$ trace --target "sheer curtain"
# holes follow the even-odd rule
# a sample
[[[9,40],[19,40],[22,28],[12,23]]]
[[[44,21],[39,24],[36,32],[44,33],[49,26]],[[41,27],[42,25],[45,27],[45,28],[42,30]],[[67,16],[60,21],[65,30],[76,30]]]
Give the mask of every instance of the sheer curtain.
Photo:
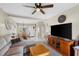
[[[50,33],[48,24],[43,22],[39,22],[36,27],[37,29],[37,34],[38,38],[43,38]]]
[[[47,23],[43,22],[38,22],[36,25],[36,37],[38,37],[38,40],[42,41],[46,43],[47,43],[48,37],[48,36],[50,33],[50,27]]]
[[[23,24],[25,25],[21,24],[18,24],[17,26],[17,30],[18,34],[24,32],[28,35],[31,36],[36,36],[35,33],[36,33],[35,28],[34,29],[35,24]]]

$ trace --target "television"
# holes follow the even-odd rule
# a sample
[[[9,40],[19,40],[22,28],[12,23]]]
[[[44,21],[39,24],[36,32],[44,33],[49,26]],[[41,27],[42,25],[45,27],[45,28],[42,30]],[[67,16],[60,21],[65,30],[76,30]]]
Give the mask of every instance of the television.
[[[66,38],[71,40],[72,38],[72,23],[65,23],[65,24],[53,25],[51,27],[51,35],[61,37]]]

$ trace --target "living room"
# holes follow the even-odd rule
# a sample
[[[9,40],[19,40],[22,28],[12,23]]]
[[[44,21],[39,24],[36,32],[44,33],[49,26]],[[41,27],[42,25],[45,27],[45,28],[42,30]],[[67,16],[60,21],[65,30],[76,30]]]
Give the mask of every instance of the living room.
[[[0,3],[0,56],[79,56],[78,46],[79,44],[79,31],[78,33],[79,27],[79,19],[78,21],[79,17],[79,4],[77,3]],[[58,40],[59,39],[61,40]]]

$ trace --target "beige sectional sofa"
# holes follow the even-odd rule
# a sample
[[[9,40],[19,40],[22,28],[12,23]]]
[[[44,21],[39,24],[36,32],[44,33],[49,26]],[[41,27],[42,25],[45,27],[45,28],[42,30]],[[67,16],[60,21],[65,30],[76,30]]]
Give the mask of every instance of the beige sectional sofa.
[[[23,54],[23,46],[19,45],[15,46],[17,45],[12,45],[11,42],[11,36],[10,35],[6,35],[4,36],[0,36],[0,56],[22,56]]]

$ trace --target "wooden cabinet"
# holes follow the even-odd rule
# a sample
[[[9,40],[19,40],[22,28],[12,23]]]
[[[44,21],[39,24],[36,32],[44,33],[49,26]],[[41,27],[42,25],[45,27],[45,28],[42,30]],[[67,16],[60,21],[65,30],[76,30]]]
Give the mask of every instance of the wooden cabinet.
[[[62,54],[68,56],[72,55],[71,54],[72,47],[71,46],[73,45],[74,41],[67,41],[63,39],[64,40],[60,40],[60,49]],[[72,52],[73,52],[73,51],[72,50]]]
[[[49,42],[50,46],[54,46],[52,47],[56,48],[56,45],[57,37],[54,37],[50,35],[48,38],[48,44]]]
[[[50,34],[48,37],[48,42],[51,47],[53,44],[52,38],[53,40],[53,38]]]
[[[74,46],[74,41],[70,40],[66,40],[63,38],[58,38],[55,36],[50,36],[48,37],[48,41],[50,45],[50,46],[57,50],[58,52],[65,56],[67,56],[74,55],[73,44]]]

